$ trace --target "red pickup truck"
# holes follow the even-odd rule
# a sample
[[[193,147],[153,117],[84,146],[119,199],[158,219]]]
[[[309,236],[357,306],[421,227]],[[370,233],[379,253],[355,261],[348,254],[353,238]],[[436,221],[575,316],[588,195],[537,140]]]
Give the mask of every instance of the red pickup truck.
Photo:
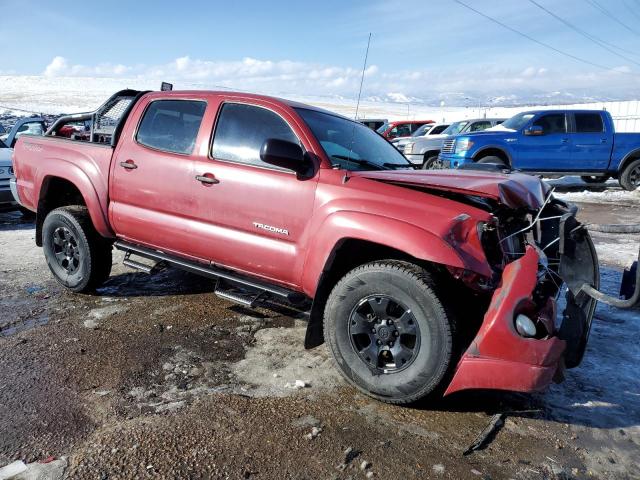
[[[481,171],[416,171],[392,145],[367,127],[347,118],[314,107],[270,97],[240,93],[192,91],[142,92],[126,90],[117,93],[95,112],[60,118],[43,137],[22,136],[15,149],[16,194],[22,205],[37,212],[36,239],[55,278],[73,292],[87,291],[105,282],[111,272],[113,247],[125,252],[125,264],[150,273],[157,263],[184,269],[214,279],[219,296],[249,305],[267,301],[287,302],[309,311],[306,348],[327,342],[341,372],[349,382],[375,398],[392,403],[407,403],[429,395],[440,395],[471,388],[535,391],[562,377],[563,369],[580,363],[585,347],[596,302],[580,288],[598,289],[598,263],[589,234],[575,219],[575,208],[554,198],[547,185],[532,176]],[[89,135],[74,139],[57,135],[66,123],[91,122]],[[568,287],[560,322],[555,317],[563,280]]]

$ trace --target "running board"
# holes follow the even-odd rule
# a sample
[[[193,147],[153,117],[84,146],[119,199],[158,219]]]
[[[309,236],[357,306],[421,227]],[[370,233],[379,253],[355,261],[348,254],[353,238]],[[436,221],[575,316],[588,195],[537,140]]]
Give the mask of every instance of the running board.
[[[125,258],[130,263],[147,267],[147,265],[129,259],[130,255],[135,255],[159,262],[164,262],[170,266],[203,276],[218,280],[226,280],[243,286],[259,293],[267,293],[293,304],[298,304],[308,299],[304,294],[276,285],[271,284],[258,279],[251,278],[227,269],[222,268],[212,263],[208,264],[193,261],[181,258],[159,251],[121,241],[116,241],[113,247],[126,253]],[[228,299],[232,298],[226,290],[220,290]],[[240,295],[232,293],[234,298]],[[246,299],[241,303],[247,304]]]
[[[252,308],[256,306],[259,301],[264,294],[264,291],[250,290],[245,290],[233,286],[223,280],[219,279],[216,284],[214,292],[218,297]]]

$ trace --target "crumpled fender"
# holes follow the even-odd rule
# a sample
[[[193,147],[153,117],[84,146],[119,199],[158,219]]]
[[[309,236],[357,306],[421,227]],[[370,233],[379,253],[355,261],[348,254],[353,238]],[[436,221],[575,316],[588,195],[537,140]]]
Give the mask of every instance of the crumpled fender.
[[[490,275],[490,268],[484,260],[484,254],[480,248],[478,255],[480,258],[473,262],[469,261],[473,257],[469,252],[456,249],[453,245],[433,233],[409,223],[399,220],[379,215],[361,212],[347,211],[338,211],[327,216],[319,228],[307,251],[301,284],[306,294],[313,298],[323,270],[335,248],[344,239],[357,239],[379,244],[400,250],[416,258],[457,268],[468,268],[470,263],[481,273]],[[468,229],[459,224],[467,219],[455,217],[451,224],[451,240],[469,234]]]

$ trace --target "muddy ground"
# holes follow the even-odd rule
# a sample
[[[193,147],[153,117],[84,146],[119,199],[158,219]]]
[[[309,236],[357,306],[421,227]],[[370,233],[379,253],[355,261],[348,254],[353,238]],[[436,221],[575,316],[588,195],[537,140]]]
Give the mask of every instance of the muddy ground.
[[[65,457],[67,478],[310,478],[439,478],[461,479],[640,478],[640,382],[638,378],[640,316],[599,307],[585,361],[579,368],[569,371],[567,381],[544,394],[460,393],[437,403],[409,408],[385,405],[363,396],[340,379],[324,347],[309,351],[303,350],[304,318],[288,310],[242,309],[214,296],[212,282],[171,269],[150,276],[126,269],[117,254],[110,281],[94,295],[69,294],[56,284],[49,273],[40,249],[34,246],[34,227],[17,212],[0,213],[0,467],[16,460],[32,462]],[[607,289],[614,291],[620,265],[627,262],[637,238],[597,235],[596,240],[607,265],[602,275]],[[585,203],[581,216],[591,223],[638,222],[640,205],[606,206]],[[497,412],[507,413],[506,423],[487,448],[464,457],[463,453]]]

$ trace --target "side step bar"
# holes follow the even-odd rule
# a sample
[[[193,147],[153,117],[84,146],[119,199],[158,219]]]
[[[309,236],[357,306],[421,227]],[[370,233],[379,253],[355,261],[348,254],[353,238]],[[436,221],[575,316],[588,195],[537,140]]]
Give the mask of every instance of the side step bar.
[[[159,251],[121,241],[115,241],[114,248],[126,252],[125,259],[128,263],[126,265],[146,271],[143,268],[150,268],[149,273],[153,268],[130,259],[131,254],[159,262],[164,262],[173,267],[218,280],[228,281],[256,291],[260,294],[264,292],[275,296],[289,303],[298,304],[308,299],[304,294],[273,284],[239,274],[230,270],[219,267],[212,263],[208,265],[203,263],[196,262],[181,258]],[[225,288],[216,289],[216,293],[231,300],[248,305],[246,295],[241,295],[234,292],[230,292]],[[243,297],[243,301],[238,300],[239,295]]]

